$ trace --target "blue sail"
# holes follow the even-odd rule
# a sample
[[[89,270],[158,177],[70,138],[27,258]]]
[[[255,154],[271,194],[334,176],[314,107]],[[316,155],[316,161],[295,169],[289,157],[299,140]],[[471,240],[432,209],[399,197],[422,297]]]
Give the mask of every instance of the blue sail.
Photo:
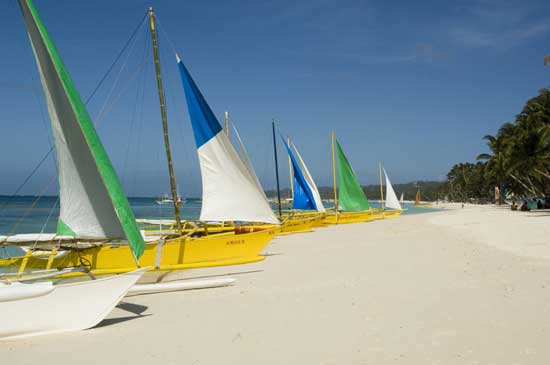
[[[318,210],[318,208],[314,198],[313,193],[304,175],[299,166],[299,164],[292,150],[288,145],[282,135],[281,137],[291,160],[293,172],[294,179],[293,204],[291,208],[301,210]]]
[[[179,57],[177,55],[177,60],[184,89],[190,117],[194,133],[197,148],[199,148],[216,136],[222,129],[220,124],[189,73],[187,69]]]

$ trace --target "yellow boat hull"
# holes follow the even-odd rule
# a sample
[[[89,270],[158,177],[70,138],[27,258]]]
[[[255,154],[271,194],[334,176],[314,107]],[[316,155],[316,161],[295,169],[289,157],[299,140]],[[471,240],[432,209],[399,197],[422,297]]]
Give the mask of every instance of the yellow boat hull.
[[[304,232],[310,232],[315,228],[324,226],[325,213],[318,213],[300,212],[292,215],[285,220],[281,226],[281,234],[288,234]]]
[[[384,214],[384,218],[395,218],[400,217],[404,210],[386,210],[382,213]]]
[[[313,212],[283,212],[282,221],[278,234],[283,235],[310,232],[315,228],[326,226],[324,222],[325,217],[325,213]],[[249,225],[244,227],[257,228],[263,228],[267,227],[272,228],[278,226],[269,224],[258,224],[256,225]]]
[[[325,217],[324,224],[344,224],[364,222],[374,221],[372,220],[384,218],[383,213],[372,210],[373,211],[348,212],[337,212],[339,213],[331,212],[327,213]]]
[[[232,232],[199,237],[180,237],[166,240],[162,246],[158,241],[147,243],[143,256],[139,260],[139,266],[162,271],[244,264],[260,261],[265,258],[259,254],[281,229],[278,227],[247,233],[240,233],[237,229]],[[128,245],[105,244],[100,246],[74,251],[70,251],[65,255],[54,259],[34,256],[23,256],[0,260],[0,266],[10,266],[17,270],[26,269],[64,268],[84,265],[95,275],[122,273],[136,269],[136,264]],[[81,273],[72,273],[68,276],[77,275]]]
[[[423,204],[415,204],[415,207],[420,208],[431,208],[432,206],[432,204],[430,203],[427,203]]]

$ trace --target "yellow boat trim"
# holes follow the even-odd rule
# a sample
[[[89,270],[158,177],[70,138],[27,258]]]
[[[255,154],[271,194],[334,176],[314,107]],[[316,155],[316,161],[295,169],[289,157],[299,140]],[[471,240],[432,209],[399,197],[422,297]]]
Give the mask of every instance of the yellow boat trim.
[[[236,228],[233,232],[201,237],[192,237],[188,236],[147,243],[143,255],[139,261],[141,267],[151,266],[153,270],[177,270],[242,264],[260,261],[265,258],[259,255],[267,245],[282,228],[275,227],[269,229],[249,228],[258,231],[247,233],[240,233]],[[51,254],[28,255],[0,260],[0,266],[13,266],[25,269],[43,270],[49,262],[51,267],[59,269],[84,265],[95,275],[122,273],[134,270],[136,265],[129,246],[125,244],[102,244],[104,245],[78,250],[71,250],[65,255],[53,259]],[[82,275],[82,273],[71,273],[67,276]],[[47,261],[43,256],[48,256]]]

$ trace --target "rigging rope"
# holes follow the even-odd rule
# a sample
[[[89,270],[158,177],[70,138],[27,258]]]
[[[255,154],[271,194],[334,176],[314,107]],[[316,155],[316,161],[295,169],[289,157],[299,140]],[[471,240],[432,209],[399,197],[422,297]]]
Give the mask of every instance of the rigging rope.
[[[85,101],[85,106],[89,103],[107,78],[132,41],[135,37],[139,30],[145,23],[148,13],[145,13],[132,33],[121,50],[115,58],[98,84]],[[10,202],[23,188],[34,175],[54,150],[54,146],[52,143],[50,138],[47,139],[50,145],[50,149],[38,163],[20,185],[16,188],[15,192],[6,199],[5,203],[0,206],[0,211],[5,211],[6,207]],[[45,190],[43,190],[31,207],[31,211],[45,191]],[[12,231],[16,229],[21,220],[19,220],[13,228]],[[40,109],[42,117],[45,120],[42,107]],[[33,84],[37,83],[33,75]],[[24,216],[25,217],[29,212],[27,211]],[[49,188],[51,183],[46,186]],[[55,164],[56,168],[57,170],[57,164]]]
[[[137,115],[140,104],[139,102],[141,95],[145,93],[144,87],[145,73],[143,71],[141,80],[137,81],[136,93],[134,105],[130,121],[130,131],[129,131],[124,160],[122,170],[122,174],[121,179],[124,185],[127,179],[127,175],[126,175],[128,164],[130,148],[134,144],[130,142],[132,142],[134,133]],[[142,57],[141,64],[144,63],[148,54],[147,50],[148,42],[147,43],[148,38],[147,37],[144,43],[144,48],[142,53]]]
[[[125,44],[122,49],[117,56],[110,66],[105,74],[102,78],[99,83],[86,100],[84,104],[88,104],[100,87],[112,70],[130,43],[137,33],[139,29],[142,27],[149,13],[145,13],[145,14],[138,24]]]
[[[144,121],[143,115],[143,111],[145,100],[145,96],[147,88],[147,80],[148,80],[145,76],[143,79],[143,86],[142,99],[139,105],[140,110],[138,115],[139,115],[136,149],[137,149],[136,153],[136,157],[135,167],[139,163],[139,159],[141,151],[141,140]],[[137,170],[134,174],[132,184],[131,191],[135,193],[137,178]],[[150,46],[149,48],[148,46],[147,51],[146,59],[149,59]],[[152,63],[147,63],[146,65],[152,66]],[[148,37],[147,46],[149,43],[149,39]]]

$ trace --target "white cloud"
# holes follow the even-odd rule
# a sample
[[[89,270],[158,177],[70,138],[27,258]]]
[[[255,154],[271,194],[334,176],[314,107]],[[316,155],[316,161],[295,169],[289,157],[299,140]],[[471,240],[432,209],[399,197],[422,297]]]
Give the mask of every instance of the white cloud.
[[[550,31],[550,19],[546,16],[541,16],[544,12],[545,5],[513,0],[504,1],[490,0],[476,0],[456,9],[457,13],[456,22],[450,29],[450,39],[458,45],[475,48],[498,48],[507,49],[515,47],[528,40],[544,34]]]

